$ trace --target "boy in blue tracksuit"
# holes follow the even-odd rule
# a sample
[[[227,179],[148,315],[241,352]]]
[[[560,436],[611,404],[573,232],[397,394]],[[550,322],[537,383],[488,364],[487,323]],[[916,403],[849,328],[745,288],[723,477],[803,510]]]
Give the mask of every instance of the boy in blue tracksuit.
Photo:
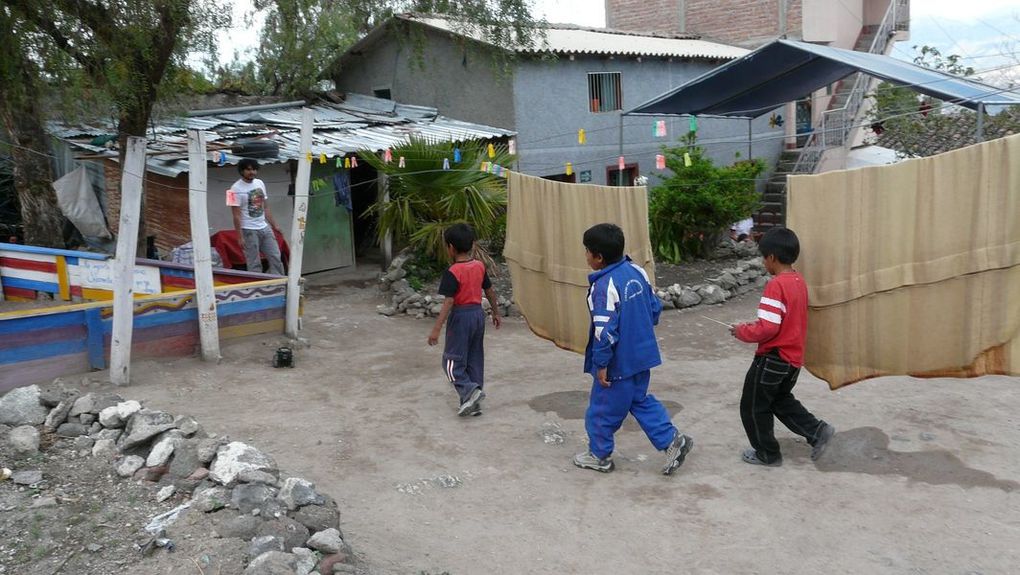
[[[625,241],[623,231],[614,224],[603,223],[590,227],[583,236],[587,262],[594,272],[589,275],[588,305],[592,318],[585,358],[584,370],[593,377],[590,401],[584,420],[589,440],[589,450],[574,457],[574,465],[603,472],[613,471],[614,436],[629,412],[633,415],[656,449],[666,453],[662,473],[670,476],[682,463],[693,445],[692,438],[682,433],[673,425],[666,409],[648,390],[651,368],[662,363],[653,327],[657,324],[662,307],[650,284],[646,272],[623,254]]]

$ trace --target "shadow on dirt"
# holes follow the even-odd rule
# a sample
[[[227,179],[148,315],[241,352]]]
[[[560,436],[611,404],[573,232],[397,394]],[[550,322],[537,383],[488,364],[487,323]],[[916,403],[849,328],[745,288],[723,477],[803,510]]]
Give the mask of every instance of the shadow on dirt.
[[[1010,492],[1020,487],[1020,482],[1000,479],[987,472],[969,468],[954,454],[946,450],[931,450],[912,452],[902,452],[889,449],[890,437],[879,429],[872,427],[862,427],[836,433],[823,457],[815,464],[820,471],[862,473],[872,475],[899,475],[913,481],[937,485],[955,484],[964,487],[988,487]]]
[[[538,413],[554,412],[563,420],[583,420],[589,401],[589,391],[561,391],[534,397],[529,402],[529,406]],[[681,411],[683,406],[675,401],[661,400],[671,416]],[[627,430],[638,430],[639,426],[632,417],[628,417],[624,423],[622,429]]]

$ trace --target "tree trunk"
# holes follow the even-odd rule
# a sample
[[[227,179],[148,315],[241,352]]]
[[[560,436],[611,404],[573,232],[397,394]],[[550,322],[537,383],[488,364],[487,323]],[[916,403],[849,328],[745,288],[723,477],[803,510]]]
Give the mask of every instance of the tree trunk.
[[[48,141],[43,125],[39,103],[41,99],[37,86],[38,72],[32,62],[26,58],[8,20],[4,17],[0,23],[0,57],[4,61],[0,69],[0,121],[13,144],[10,151],[13,161],[13,180],[19,203],[26,244],[49,247],[64,248],[63,231],[66,220],[59,208],[55,191],[53,190]]]

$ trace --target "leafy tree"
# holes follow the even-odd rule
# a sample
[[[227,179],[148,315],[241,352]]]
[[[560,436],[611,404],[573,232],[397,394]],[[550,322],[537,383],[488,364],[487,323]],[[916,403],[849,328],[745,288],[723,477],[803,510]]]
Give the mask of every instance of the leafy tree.
[[[41,68],[37,61],[42,55],[29,37],[19,32],[24,24],[5,7],[0,6],[0,125],[13,145],[6,150],[10,157],[10,183],[15,191],[24,233],[24,241],[31,245],[64,248],[62,232],[65,220],[57,204],[56,194],[50,184],[52,180],[49,158],[41,152],[48,149],[48,139],[41,121],[43,85]],[[4,236],[0,241],[8,241]]]
[[[126,151],[126,139],[130,136],[144,136],[157,101],[180,86],[174,80],[189,81],[189,75],[176,73],[185,67],[185,59],[190,51],[201,48],[211,51],[214,44],[213,32],[229,22],[213,0],[0,0],[4,12],[19,23],[18,33],[40,40],[39,54],[59,52],[65,56],[66,68],[53,70],[54,78],[80,78],[91,89],[74,94],[83,100],[96,95],[95,102],[109,103],[116,121],[122,165]],[[41,112],[25,107],[37,129],[42,124]],[[144,213],[143,209],[139,238],[139,252],[144,253]]]
[[[335,59],[376,25],[395,13],[408,12],[427,13],[449,18],[458,29],[477,33],[498,47],[532,46],[542,35],[531,15],[530,0],[256,0],[255,7],[264,12],[266,17],[260,44],[255,54],[257,83],[262,92],[274,95],[310,95]],[[513,51],[500,51],[504,57],[512,57]],[[240,64],[236,60],[233,69],[240,69]]]
[[[718,240],[720,232],[733,222],[746,217],[757,209],[760,200],[754,181],[766,168],[761,160],[739,161],[729,166],[717,167],[696,144],[696,132],[692,131],[681,140],[686,144],[678,147],[663,147],[667,168],[673,173],[650,191],[649,212],[651,241],[657,256],[670,263],[675,263],[698,256],[704,257]]]
[[[380,198],[367,211],[378,216],[377,234],[381,240],[391,231],[395,242],[407,245],[439,262],[446,261],[447,256],[442,236],[446,228],[455,223],[466,222],[474,228],[479,239],[489,239],[499,234],[506,203],[505,179],[495,173],[481,170],[483,162],[508,167],[516,157],[509,154],[504,144],[494,145],[495,157],[489,158],[487,144],[480,141],[453,143],[412,136],[408,144],[392,149],[392,162],[387,162],[368,149],[358,155],[388,179],[389,202]],[[401,157],[404,158],[405,167],[399,166]],[[460,162],[455,161],[459,150]]]

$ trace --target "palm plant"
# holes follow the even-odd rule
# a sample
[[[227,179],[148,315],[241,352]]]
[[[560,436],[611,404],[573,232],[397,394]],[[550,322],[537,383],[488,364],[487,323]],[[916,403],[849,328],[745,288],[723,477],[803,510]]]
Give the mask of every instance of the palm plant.
[[[359,151],[359,156],[380,173],[388,176],[389,200],[379,198],[365,213],[377,215],[377,233],[380,240],[392,233],[395,242],[407,245],[438,261],[445,261],[446,255],[443,239],[444,230],[454,223],[467,223],[474,228],[479,240],[498,236],[506,204],[505,179],[490,170],[482,171],[483,162],[505,167],[514,161],[505,144],[493,144],[493,156],[489,157],[489,144],[482,141],[450,142],[412,136],[406,144],[392,149],[392,160],[387,162],[370,150]],[[400,167],[400,158],[404,158],[404,166]]]

